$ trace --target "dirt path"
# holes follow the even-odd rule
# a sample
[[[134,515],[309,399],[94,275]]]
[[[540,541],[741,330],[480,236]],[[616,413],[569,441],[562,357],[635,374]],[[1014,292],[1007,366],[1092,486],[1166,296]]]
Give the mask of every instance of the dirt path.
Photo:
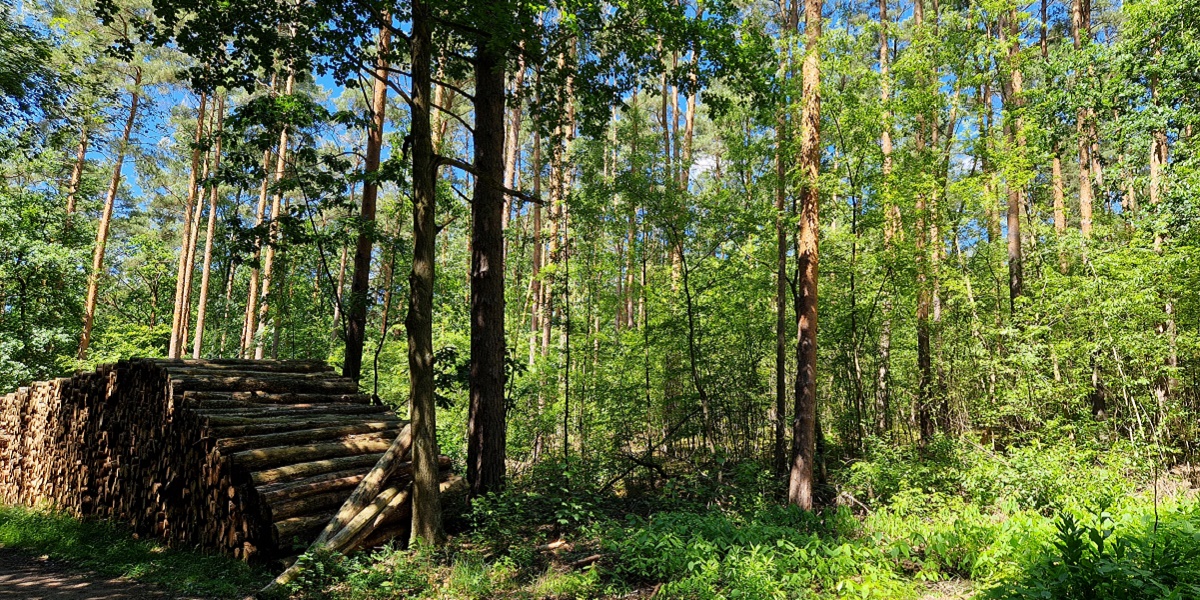
[[[180,598],[149,585],[118,578],[106,578],[61,562],[30,556],[15,550],[0,547],[0,600],[139,600],[144,599],[167,600],[177,600]]]

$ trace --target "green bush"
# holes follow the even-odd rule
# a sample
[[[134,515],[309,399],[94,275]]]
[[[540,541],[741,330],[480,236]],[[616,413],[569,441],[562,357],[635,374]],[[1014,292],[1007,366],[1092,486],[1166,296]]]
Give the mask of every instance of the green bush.
[[[1200,597],[1200,506],[1193,502],[1171,503],[1157,508],[1140,503],[1114,514],[1107,512],[1076,514],[1064,512],[1055,519],[1053,537],[1039,549],[1028,557],[1015,577],[1001,579],[988,590],[986,598],[1020,600],[1051,597],[1066,600],[1087,600],[1109,598],[1160,600]]]

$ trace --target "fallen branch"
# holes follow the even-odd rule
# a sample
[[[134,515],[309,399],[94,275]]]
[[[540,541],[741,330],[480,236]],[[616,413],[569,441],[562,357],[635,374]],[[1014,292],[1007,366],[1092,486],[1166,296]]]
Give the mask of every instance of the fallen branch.
[[[573,548],[573,544],[562,540],[555,541],[535,547],[535,550],[540,552],[564,550],[569,551]]]
[[[600,554],[594,554],[568,564],[568,568],[573,570],[578,569],[595,564],[604,557]]]

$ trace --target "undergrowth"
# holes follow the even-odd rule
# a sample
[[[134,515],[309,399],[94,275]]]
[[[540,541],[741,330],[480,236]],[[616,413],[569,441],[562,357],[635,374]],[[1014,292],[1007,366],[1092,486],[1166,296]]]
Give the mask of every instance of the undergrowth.
[[[155,542],[137,539],[125,529],[105,522],[80,520],[53,511],[0,506],[0,546],[29,552],[64,561],[109,577],[124,577],[157,585],[165,589],[191,596],[218,598],[240,598],[260,588],[270,580],[270,575],[231,558],[188,551],[168,549]]]
[[[770,479],[759,465],[736,465],[718,478],[694,475],[673,479],[652,493],[602,494],[589,482],[600,480],[580,465],[552,465],[516,481],[506,493],[477,500],[469,516],[470,528],[441,550],[388,548],[347,560],[323,557],[315,576],[297,590],[301,596],[347,598],[606,598],[654,591],[656,598],[716,599],[853,598],[919,598],[933,581],[966,580],[980,599],[1200,598],[1200,508],[1184,494],[1160,499],[1139,491],[1151,473],[1149,460],[1120,445],[1106,450],[1065,440],[1045,444],[1035,438],[1001,451],[970,442],[942,439],[920,451],[900,451],[880,442],[871,446],[865,458],[833,471],[842,505],[808,513],[783,505],[770,495]],[[602,558],[581,568],[571,568],[580,558],[599,554]],[[542,546],[553,539],[568,543],[553,550]]]
[[[297,597],[366,600],[381,598],[502,598],[555,599],[636,597],[700,600],[823,598],[896,599],[929,598],[935,582],[954,580],[979,600],[1104,599],[1158,600],[1200,598],[1200,506],[1188,490],[1156,497],[1147,487],[1154,472],[1152,459],[1120,444],[1104,449],[1062,438],[1052,443],[1033,438],[1000,450],[969,441],[941,439],[921,450],[898,450],[884,443],[870,444],[864,458],[831,468],[831,506],[808,513],[780,503],[766,469],[754,464],[724,465],[719,477],[697,468],[649,490],[630,487],[604,490],[605,477],[578,462],[542,466],[514,481],[505,493],[477,499],[447,546],[439,549],[387,547],[348,558],[327,554],[301,557],[307,566],[293,590]],[[68,560],[107,575],[124,575],[195,595],[229,597],[257,589],[266,577],[233,560],[167,550],[102,523],[80,522],[54,513],[0,508],[0,543]]]
[[[863,459],[830,469],[838,504],[810,513],[780,504],[766,469],[752,464],[732,465],[717,478],[710,473],[676,477],[651,492],[600,493],[597,476],[578,463],[550,465],[515,481],[506,493],[477,500],[468,516],[470,526],[441,550],[387,548],[349,559],[320,558],[320,572],[295,590],[299,596],[358,599],[387,598],[607,598],[638,594],[691,600],[821,598],[903,599],[929,597],[933,582],[957,580],[979,600],[1086,599],[1200,599],[1200,506],[1186,492],[1159,498],[1144,490],[1153,472],[1152,459],[1120,444],[1103,449],[1062,436],[1052,443],[1034,437],[1000,450],[969,441],[940,439],[924,449],[902,450],[881,442],[871,443]],[[599,554],[601,560],[572,568],[582,558]],[[555,539],[567,544],[553,549],[544,546]]]

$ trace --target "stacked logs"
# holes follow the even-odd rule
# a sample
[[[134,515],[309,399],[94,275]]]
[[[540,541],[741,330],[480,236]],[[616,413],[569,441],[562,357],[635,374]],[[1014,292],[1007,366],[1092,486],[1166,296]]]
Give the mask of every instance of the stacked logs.
[[[136,359],[103,366],[93,372],[36,384],[0,398],[0,502],[12,505],[50,505],[76,516],[95,516],[125,523],[140,534],[159,538],[174,546],[200,546],[248,560],[279,558],[309,546],[406,426],[386,407],[372,406],[353,380],[336,376],[325,363],[301,361],[192,360]],[[389,474],[388,487],[405,486],[412,466],[401,462]],[[408,524],[394,521],[378,528],[372,538],[403,533]],[[449,460],[442,457],[443,480],[449,479]]]

